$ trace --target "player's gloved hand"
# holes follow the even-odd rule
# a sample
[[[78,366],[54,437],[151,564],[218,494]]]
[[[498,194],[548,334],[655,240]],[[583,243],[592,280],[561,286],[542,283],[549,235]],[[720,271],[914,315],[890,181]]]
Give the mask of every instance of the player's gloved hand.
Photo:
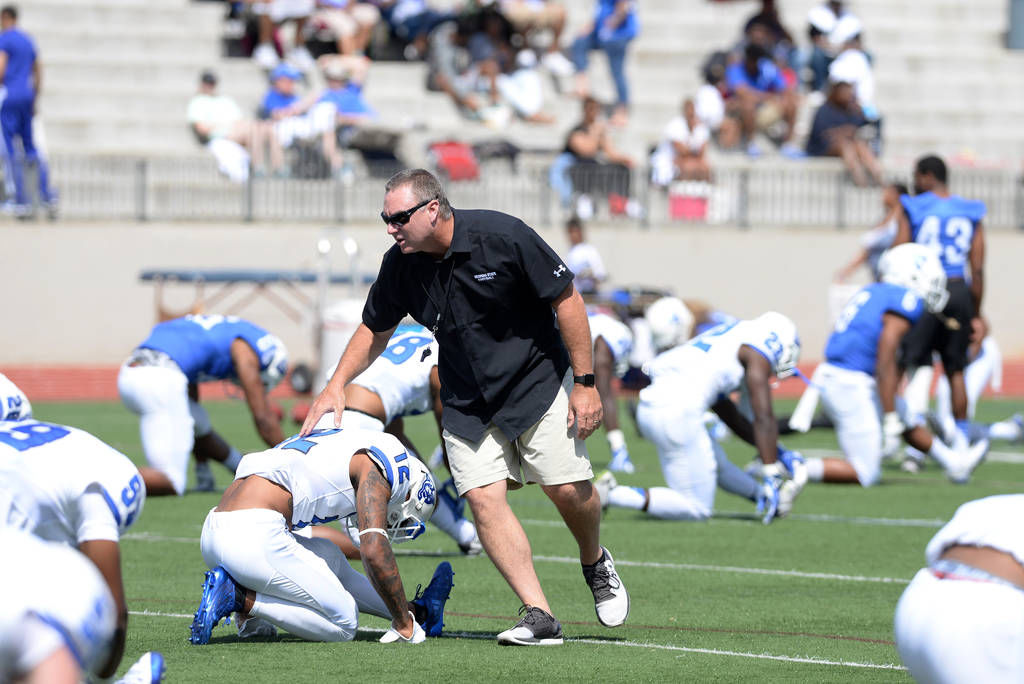
[[[762,520],[763,524],[770,524],[775,517],[778,509],[779,501],[779,486],[780,480],[776,477],[768,475],[764,477],[761,484],[758,488],[756,502],[756,512],[762,515]],[[766,465],[765,469],[779,464]]]
[[[405,637],[395,629],[393,621],[389,629],[379,640],[380,643],[405,643],[418,644],[424,642],[427,634],[413,617],[413,635],[409,638]]]
[[[788,450],[779,443],[777,446],[777,454],[778,462],[782,463],[788,473],[788,475],[801,489],[806,483],[808,478],[805,459],[800,452]]]
[[[906,428],[897,412],[893,411],[885,414],[883,418],[883,456],[887,458],[891,458],[895,457],[902,443],[902,436]]]

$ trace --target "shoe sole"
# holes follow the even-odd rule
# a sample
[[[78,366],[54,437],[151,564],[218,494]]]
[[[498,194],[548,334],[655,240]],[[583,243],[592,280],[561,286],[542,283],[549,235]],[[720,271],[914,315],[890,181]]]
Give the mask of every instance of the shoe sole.
[[[522,640],[512,637],[507,637],[503,638],[499,636],[497,644],[505,646],[552,646],[563,645],[564,641],[563,637],[553,638],[549,638]]]

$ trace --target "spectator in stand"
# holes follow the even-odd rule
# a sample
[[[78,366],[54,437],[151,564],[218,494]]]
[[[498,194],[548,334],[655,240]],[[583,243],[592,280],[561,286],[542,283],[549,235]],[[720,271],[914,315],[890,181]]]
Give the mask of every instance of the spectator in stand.
[[[341,169],[342,159],[337,147],[336,134],[336,109],[332,104],[320,102],[316,95],[301,100],[296,92],[296,84],[303,74],[289,64],[279,64],[271,73],[271,88],[265,96],[261,108],[261,115],[273,122],[273,131],[277,141],[282,148],[288,148],[298,141],[321,139],[321,152],[334,173]]]
[[[462,114],[468,118],[489,120],[497,100],[496,79],[499,70],[490,41],[484,36],[480,37],[476,30],[477,22],[467,16],[455,21],[445,22],[430,34],[428,89],[447,93]]]
[[[406,58],[411,60],[422,56],[427,52],[429,34],[442,23],[455,19],[456,13],[449,11],[439,11],[429,6],[427,0],[378,0],[377,4],[380,8],[382,15],[389,24],[395,36],[408,43],[405,54]]]
[[[598,293],[600,285],[607,280],[608,275],[601,257],[596,247],[585,241],[583,221],[578,217],[573,215],[566,223],[566,229],[570,247],[566,257],[566,265],[575,275],[573,283],[580,295],[593,295]]]
[[[830,0],[811,9],[808,15],[808,33],[811,44],[810,53],[805,62],[810,71],[810,90],[822,92],[828,83],[828,68],[840,48],[831,34],[843,18],[855,16],[847,11],[842,0]]]
[[[843,48],[829,66],[829,81],[834,82],[846,82],[852,84],[856,100],[867,120],[873,128],[874,134],[871,144],[873,151],[877,156],[880,152],[880,141],[881,118],[875,99],[875,82],[871,61],[862,46],[862,26],[860,20],[850,14],[839,21],[831,36]]]
[[[241,109],[232,98],[217,93],[217,76],[208,70],[201,73],[198,93],[190,99],[187,109],[187,121],[200,144],[204,145],[216,157],[220,170],[238,183],[248,179],[250,156],[256,174],[265,174],[265,147],[269,145],[272,171],[280,174],[283,170],[283,154],[272,132],[270,123],[243,117]]]
[[[313,21],[328,28],[336,39],[338,55],[364,55],[371,38],[373,29],[381,19],[380,10],[373,4],[359,0],[317,0],[317,9],[313,15]]]
[[[891,246],[897,232],[902,209],[900,197],[909,193],[907,186],[901,183],[892,183],[884,188],[882,200],[885,214],[881,222],[863,235],[860,241],[861,248],[855,257],[838,271],[834,282],[843,283],[853,275],[861,265],[865,265],[870,269],[873,282],[880,282],[879,262],[883,253]]]
[[[605,52],[617,93],[617,100],[612,122],[621,125],[627,123],[630,99],[629,86],[625,72],[625,60],[627,45],[638,35],[639,26],[635,0],[596,0],[594,20],[584,33],[575,40],[571,47],[571,56],[577,72],[576,92],[584,98],[590,94],[589,83],[586,72],[588,65],[588,55],[590,51],[599,49]]]
[[[868,186],[869,180],[879,185],[883,184],[883,174],[881,166],[868,145],[858,134],[859,129],[868,123],[855,99],[852,84],[840,82],[832,85],[827,99],[815,114],[806,147],[807,156],[816,157],[841,157],[854,183],[861,187]]]
[[[268,71],[274,68],[281,60],[274,43],[274,33],[276,28],[289,21],[293,21],[295,25],[294,43],[286,58],[288,62],[304,73],[313,69],[315,62],[305,45],[304,29],[315,8],[316,0],[271,0],[267,2],[253,2],[253,7],[258,19],[258,44],[251,55],[258,65]]]
[[[744,37],[746,42],[758,42],[763,44],[781,65],[785,65],[794,70],[798,70],[798,59],[794,41],[790,33],[781,22],[775,0],[762,0],[762,6],[760,11],[750,17],[745,24],[743,30]],[[759,29],[764,33],[763,38],[756,35]]]
[[[608,135],[602,103],[588,96],[583,102],[583,120],[569,132],[563,152],[555,160],[549,170],[549,182],[559,195],[563,208],[569,208],[575,197],[576,201],[575,214],[586,220],[593,215],[594,209],[592,193],[607,193],[611,202],[617,202],[621,198],[624,204],[623,210],[631,214],[636,212],[638,208],[629,197],[630,171],[633,165],[632,159],[617,150]]]
[[[795,92],[786,82],[780,70],[764,48],[755,44],[749,44],[745,47],[743,60],[728,67],[726,73],[726,83],[730,94],[729,107],[739,117],[742,136],[746,143],[749,156],[758,156],[762,153],[754,138],[759,131],[772,132],[780,123],[785,127],[777,136],[780,140],[782,153],[787,156],[802,156],[801,151],[790,143],[794,133],[797,110],[797,97]]]
[[[503,101],[512,108],[518,117],[527,123],[549,124],[555,121],[554,117],[542,111],[544,103],[544,91],[540,76],[537,70],[537,58],[532,50],[526,48],[515,51],[515,57],[509,61],[509,66],[495,77],[495,86]]]
[[[500,0],[500,8],[502,13],[511,23],[517,31],[527,37],[533,32],[547,30],[552,32],[551,41],[541,59],[541,64],[554,75],[565,77],[575,73],[575,67],[561,51],[561,38],[567,19],[567,13],[564,5],[556,0]]]
[[[707,144],[710,138],[709,129],[697,118],[695,102],[692,98],[687,98],[683,103],[682,114],[675,117],[667,124],[662,138],[651,157],[652,183],[661,186],[667,186],[675,179],[709,181],[711,174],[706,155]]]
[[[726,52],[716,52],[709,56],[702,69],[705,82],[697,91],[695,98],[695,108],[698,119],[705,125],[719,146],[724,149],[736,148],[740,140],[740,126],[737,118],[726,115],[725,97],[728,93],[725,78],[728,56]]]

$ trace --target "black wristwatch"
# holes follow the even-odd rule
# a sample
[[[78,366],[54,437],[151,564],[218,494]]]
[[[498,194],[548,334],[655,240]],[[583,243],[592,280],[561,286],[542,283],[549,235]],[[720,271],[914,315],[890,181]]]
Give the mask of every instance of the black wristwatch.
[[[575,384],[579,384],[585,387],[595,387],[595,375],[592,373],[581,375],[572,377]]]

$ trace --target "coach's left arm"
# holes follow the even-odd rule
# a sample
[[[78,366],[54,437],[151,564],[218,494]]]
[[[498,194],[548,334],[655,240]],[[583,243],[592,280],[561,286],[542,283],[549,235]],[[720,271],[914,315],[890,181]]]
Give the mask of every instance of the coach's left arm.
[[[268,446],[273,446],[283,441],[284,437],[279,420],[272,410],[260,374],[260,360],[255,350],[241,338],[237,338],[231,343],[230,351],[239,383],[242,388],[257,430],[260,436]]]

